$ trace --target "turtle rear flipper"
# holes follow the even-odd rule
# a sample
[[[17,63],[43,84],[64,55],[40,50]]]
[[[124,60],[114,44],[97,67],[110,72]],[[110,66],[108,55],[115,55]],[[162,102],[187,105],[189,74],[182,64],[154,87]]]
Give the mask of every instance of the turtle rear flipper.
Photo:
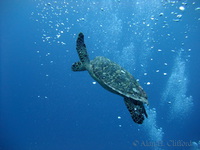
[[[135,123],[142,124],[144,120],[144,116],[145,114],[146,118],[148,117],[145,109],[142,102],[133,100],[133,99],[125,97],[124,100],[125,103],[130,113],[132,118]]]
[[[85,71],[86,69],[84,65],[82,64],[84,63],[79,62],[75,62],[71,67],[72,71]]]
[[[90,62],[88,55],[85,43],[84,42],[84,37],[83,33],[79,33],[76,43],[76,49],[78,53],[80,61],[84,64],[82,65],[86,65],[89,64],[89,60]]]

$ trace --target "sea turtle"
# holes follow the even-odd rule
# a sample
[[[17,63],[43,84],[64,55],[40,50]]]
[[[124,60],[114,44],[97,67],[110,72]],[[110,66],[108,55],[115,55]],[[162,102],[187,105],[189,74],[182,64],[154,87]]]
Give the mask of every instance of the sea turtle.
[[[145,109],[143,103],[148,104],[147,96],[143,89],[130,73],[117,64],[113,62],[107,58],[100,56],[96,57],[95,59],[90,61],[89,58],[84,41],[84,37],[83,33],[79,33],[76,43],[76,49],[78,53],[80,60],[81,61],[75,62],[72,66],[72,70],[75,71],[83,71],[87,70],[94,80],[96,80],[102,87],[111,92],[119,95],[123,97],[124,99],[125,104],[127,107],[129,111],[134,122],[139,123],[137,124],[142,124],[144,119],[144,114],[147,118],[148,117]]]

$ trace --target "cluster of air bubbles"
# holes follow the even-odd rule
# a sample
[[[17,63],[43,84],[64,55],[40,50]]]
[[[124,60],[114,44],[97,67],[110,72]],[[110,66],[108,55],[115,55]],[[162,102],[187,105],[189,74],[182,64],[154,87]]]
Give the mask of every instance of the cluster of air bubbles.
[[[175,22],[179,22],[182,18],[182,14],[178,14],[173,12],[170,13],[176,16],[175,17],[173,20]]]
[[[31,13],[32,19],[37,22],[40,26],[42,28],[38,29],[42,32],[42,42],[47,43],[51,45],[52,43],[56,43],[60,45],[65,45],[67,44],[63,41],[62,36],[65,32],[66,33],[70,32],[73,27],[75,22],[70,22],[69,17],[70,19],[70,15],[74,15],[74,13],[77,13],[77,5],[73,6],[70,6],[68,2],[56,1],[51,2],[47,2],[39,1],[39,2],[36,7],[36,11]],[[77,23],[79,21],[84,21],[84,17],[77,19]]]
[[[81,17],[83,18],[79,18],[78,17],[77,22],[81,21],[85,21],[85,18]]]
[[[183,10],[184,12],[186,8],[185,8],[187,4],[188,3],[182,2],[181,5],[177,6],[179,2],[180,1],[168,1],[168,3],[172,6],[170,7],[175,7],[174,11],[171,12],[171,14],[173,17],[172,21],[177,22],[181,21],[182,17]],[[164,13],[163,12],[158,15],[160,16],[164,16]],[[168,18],[166,14],[165,19],[167,19]]]
[[[121,116],[118,116],[117,119],[120,120],[121,120]],[[121,129],[122,125],[121,124],[118,125]]]
[[[164,133],[162,127],[158,127],[157,123],[156,119],[157,121],[157,113],[155,108],[149,109],[148,107],[146,110],[149,116],[148,119],[145,120],[144,124],[143,128],[144,126],[144,128],[147,132],[149,136],[149,139],[153,141],[162,141]]]
[[[200,10],[200,7],[196,7],[195,10],[196,11]],[[195,2],[191,3],[194,5],[197,3]],[[199,17],[198,21],[200,19]]]
[[[154,71],[157,73],[160,73],[160,70],[158,69]],[[165,76],[167,76],[167,73],[165,72],[161,73]]]
[[[48,99],[48,96],[42,96],[38,95],[37,98],[42,99]]]

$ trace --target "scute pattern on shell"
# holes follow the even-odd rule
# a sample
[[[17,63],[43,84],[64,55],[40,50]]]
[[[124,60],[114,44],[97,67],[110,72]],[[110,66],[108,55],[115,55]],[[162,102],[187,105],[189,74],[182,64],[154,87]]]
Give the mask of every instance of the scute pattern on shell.
[[[123,96],[124,96],[146,103],[148,103],[146,94],[143,90],[139,84],[130,73],[117,64],[108,59],[104,57],[98,56],[92,61],[91,62],[93,72],[98,79],[104,84],[106,85],[117,93]]]

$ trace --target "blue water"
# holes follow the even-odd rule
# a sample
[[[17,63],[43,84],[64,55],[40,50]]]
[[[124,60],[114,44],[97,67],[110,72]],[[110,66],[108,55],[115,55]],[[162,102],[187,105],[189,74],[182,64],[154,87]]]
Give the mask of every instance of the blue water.
[[[90,0],[32,0],[22,1],[14,0],[12,1],[0,1],[0,8],[1,14],[0,39],[1,53],[0,57],[1,69],[1,76],[0,85],[1,89],[0,106],[0,150],[56,150],[78,150],[82,149],[93,150],[109,150],[160,149],[164,150],[173,149],[195,150],[200,149],[200,124],[199,117],[200,95],[198,90],[200,83],[199,75],[200,69],[199,65],[200,29],[200,1],[196,0],[191,1],[187,0],[180,1],[160,0],[104,0],[98,1]],[[124,104],[122,97],[110,93],[104,89],[91,78],[87,72],[71,72],[71,65],[79,59],[75,49],[76,39],[79,32],[84,32],[88,52],[91,60],[96,56],[104,56],[118,63],[135,76],[148,95],[150,106],[145,106],[149,116],[142,125],[134,124]]]

